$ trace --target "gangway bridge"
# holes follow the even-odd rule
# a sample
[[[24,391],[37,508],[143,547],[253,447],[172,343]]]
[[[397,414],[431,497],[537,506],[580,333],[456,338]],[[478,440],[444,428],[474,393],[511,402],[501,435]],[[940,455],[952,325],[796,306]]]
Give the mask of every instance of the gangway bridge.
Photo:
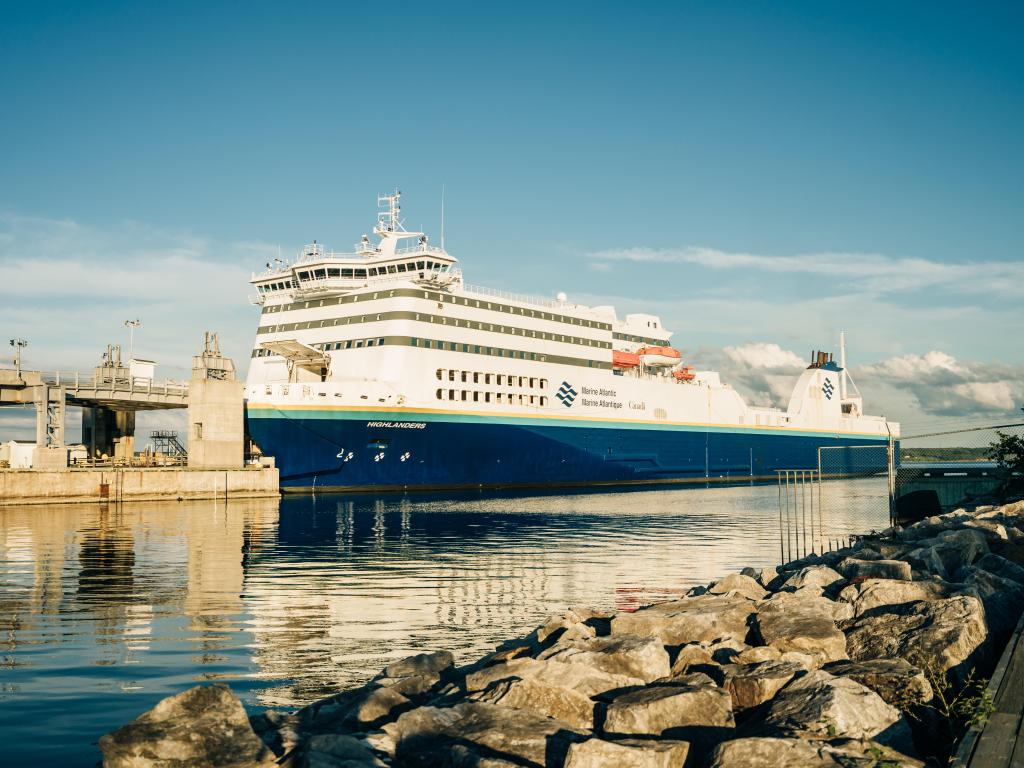
[[[207,332],[203,351],[194,357],[191,381],[157,380],[153,378],[154,362],[142,360],[131,360],[128,365],[122,364],[119,346],[108,345],[100,363],[90,373],[61,371],[49,372],[21,370],[20,365],[13,369],[0,369],[0,406],[33,405],[36,410],[36,455],[32,465],[37,468],[67,466],[67,453],[64,429],[66,406],[83,407],[82,438],[89,459],[131,460],[134,453],[135,416],[138,411],[188,408],[190,412],[197,407],[195,392],[197,386],[205,393],[204,382],[219,381],[237,384],[233,362],[220,354],[217,335]]]

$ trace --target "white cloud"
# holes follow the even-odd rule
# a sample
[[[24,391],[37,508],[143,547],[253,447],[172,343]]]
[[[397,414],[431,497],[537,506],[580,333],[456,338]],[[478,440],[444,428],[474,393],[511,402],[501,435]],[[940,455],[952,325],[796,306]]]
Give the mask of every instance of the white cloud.
[[[676,249],[656,249],[640,247],[599,251],[587,255],[592,262],[606,264],[617,261],[646,262],[665,264],[690,264],[712,269],[758,271],[773,273],[814,275],[835,278],[841,285],[881,294],[935,287],[966,294],[984,294],[1006,297],[1024,297],[1024,261],[987,261],[946,263],[920,258],[900,258],[877,254],[831,252],[778,256],[728,252],[706,247],[690,246]]]
[[[727,346],[723,350],[729,358],[738,364],[761,369],[801,369],[807,364],[792,351],[782,349],[778,344],[772,343],[756,342],[758,343],[747,343],[740,346]]]

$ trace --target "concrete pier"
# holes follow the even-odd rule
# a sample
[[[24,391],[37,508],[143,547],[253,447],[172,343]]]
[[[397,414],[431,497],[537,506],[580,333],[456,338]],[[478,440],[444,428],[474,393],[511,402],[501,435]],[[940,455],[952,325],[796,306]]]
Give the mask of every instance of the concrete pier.
[[[59,502],[66,503],[147,501],[175,499],[235,499],[279,496],[279,472],[275,467],[252,466],[242,469],[200,470],[181,467],[153,468],[119,468],[0,470],[0,506],[39,504]]]

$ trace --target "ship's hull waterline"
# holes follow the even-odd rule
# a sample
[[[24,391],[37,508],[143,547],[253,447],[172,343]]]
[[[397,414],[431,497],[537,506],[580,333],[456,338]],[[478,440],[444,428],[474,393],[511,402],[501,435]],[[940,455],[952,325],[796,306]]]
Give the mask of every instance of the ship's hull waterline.
[[[831,472],[858,474],[877,470],[887,442],[875,436],[699,425],[653,425],[636,422],[568,421],[540,418],[478,416],[439,412],[265,407],[251,405],[247,412],[249,432],[254,441],[277,460],[283,492],[338,491],[384,491],[548,487],[726,482],[774,479],[776,469],[817,469],[819,448],[877,446],[881,451],[851,451],[830,459]]]

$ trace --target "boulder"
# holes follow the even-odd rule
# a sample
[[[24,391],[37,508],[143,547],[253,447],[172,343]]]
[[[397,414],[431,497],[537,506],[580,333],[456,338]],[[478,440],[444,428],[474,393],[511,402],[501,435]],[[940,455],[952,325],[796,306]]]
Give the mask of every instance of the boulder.
[[[989,552],[985,535],[979,531],[968,529],[942,531],[932,539],[920,542],[918,548],[907,553],[905,558],[913,568],[931,573],[948,580],[961,568],[971,564]]]
[[[901,659],[871,659],[862,661],[840,661],[827,664],[823,670],[837,677],[847,677],[877,693],[885,702],[905,712],[909,706],[930,702],[933,696],[932,687],[922,670]]]
[[[775,661],[780,659],[782,654],[778,649],[771,646],[757,646],[745,648],[734,657],[733,662],[737,664],[754,664],[767,661]]]
[[[670,675],[676,675],[683,674],[689,666],[693,665],[708,664],[712,662],[711,653],[704,645],[694,643],[685,645],[679,648],[671,666]]]
[[[1024,585],[1024,567],[1021,566],[997,554],[990,553],[985,555],[975,562],[974,566],[1002,578],[1014,581],[1021,585]]]
[[[414,655],[387,665],[383,671],[382,676],[389,678],[396,678],[416,676],[427,676],[436,677],[439,681],[443,674],[454,667],[454,656],[448,651],[436,651]]]
[[[916,666],[932,665],[940,672],[951,672],[955,679],[961,679],[979,658],[988,635],[982,603],[977,597],[963,595],[930,602],[918,602],[871,611],[844,625],[850,658],[859,661],[882,658],[902,658]]]
[[[812,590],[818,594],[839,584],[845,580],[841,574],[832,568],[824,565],[818,565],[803,568],[787,577],[779,586],[777,591],[795,592],[802,590]]]
[[[976,520],[965,522],[964,527],[978,530],[986,536],[986,541],[990,546],[998,543],[1002,541],[1006,541],[1010,538],[1006,527],[1000,523],[989,520]]]
[[[537,631],[536,636],[539,643],[545,644],[551,641],[557,641],[573,639],[582,639],[596,636],[596,630],[584,623],[585,619],[575,611],[570,610],[564,614],[550,617]]]
[[[100,738],[99,743],[106,768],[168,768],[204,765],[230,766],[240,768],[274,768],[275,756],[255,732],[241,703],[226,684],[215,684],[207,686],[198,686],[162,700],[155,707],[121,728]]]
[[[924,581],[909,581],[886,579],[869,579],[847,586],[838,595],[839,600],[853,605],[853,616],[859,616],[864,613],[883,606],[898,606],[919,601],[931,601],[950,597],[962,589],[962,585],[954,585],[940,580]]]
[[[659,768],[683,768],[689,749],[689,742],[674,740],[649,740],[629,739],[612,742],[594,738],[586,741],[570,744],[564,768]]]
[[[965,585],[981,598],[985,610],[986,622],[990,633],[998,643],[1003,643],[1012,633],[1024,608],[1024,586],[1016,581],[998,576],[986,570],[971,565],[957,571]]]
[[[318,733],[364,730],[379,727],[413,706],[411,701],[394,688],[379,687],[375,681],[366,686],[346,691],[308,706],[296,712],[303,730]]]
[[[870,560],[851,558],[847,558],[839,563],[838,569],[847,579],[866,578],[889,579],[910,581],[912,577],[910,563],[898,560],[886,560],[882,559]]]
[[[757,706],[770,699],[797,675],[804,671],[803,667],[792,662],[774,661],[767,661],[762,663],[748,664],[736,664],[724,666],[724,681],[722,686],[731,696],[733,710],[742,710]]]
[[[755,579],[745,575],[733,573],[715,582],[707,589],[710,594],[738,594],[753,600],[760,600],[766,597],[768,593]]]
[[[774,566],[761,568],[747,567],[741,568],[740,574],[753,578],[758,584],[767,589],[769,584],[778,576],[778,569]]]
[[[819,658],[821,663],[847,658],[846,638],[837,628],[833,617],[837,604],[823,597],[790,595],[780,592],[760,605],[755,620],[755,627],[764,644],[774,647],[782,653],[793,651]]]
[[[304,768],[386,768],[386,764],[375,756],[361,741],[351,736],[339,734],[321,734],[313,736],[306,742],[302,761],[300,765]]]
[[[543,716],[561,720],[581,729],[592,730],[594,726],[594,702],[587,696],[571,688],[552,685],[541,679],[523,679],[513,678],[500,681],[482,692],[471,694],[470,699],[507,707],[528,710]]]
[[[396,762],[404,766],[431,766],[452,765],[446,754],[461,748],[460,762],[464,765],[481,764],[472,758],[486,758],[534,768],[563,764],[570,744],[587,739],[587,734],[565,722],[528,711],[468,700],[450,708],[420,707],[404,714],[395,722]]]
[[[899,766],[903,768],[923,768],[924,763],[869,740],[838,739],[825,741],[796,738],[749,737],[722,742],[712,753],[709,764],[710,768],[776,768],[780,766],[807,768],[843,768],[883,766]]]
[[[581,664],[593,669],[610,674],[638,678],[648,682],[669,675],[671,667],[668,654],[662,642],[651,637],[623,634],[617,634],[604,637],[560,642],[538,655],[538,659],[573,664]]]
[[[468,693],[482,691],[500,680],[515,678],[524,679],[539,679],[550,685],[576,690],[585,696],[590,697],[615,689],[642,686],[646,682],[642,679],[628,676],[610,674],[584,665],[528,658],[523,658],[478,670],[467,675],[463,682],[463,689]]]
[[[748,631],[748,619],[755,610],[753,601],[738,595],[707,595],[652,605],[632,613],[620,613],[612,621],[611,628],[612,634],[633,634],[658,638],[666,645],[681,645],[686,643],[707,642],[728,638],[744,641]]]
[[[770,704],[764,723],[768,729],[786,735],[801,735],[824,739],[838,737],[871,739],[904,751],[913,750],[910,729],[899,710],[885,702],[878,694],[849,678],[834,676],[822,670],[815,670],[795,679],[778,693]]]
[[[734,722],[729,693],[717,687],[705,685],[657,685],[629,692],[616,697],[607,706],[603,727],[604,733],[625,736],[633,735],[650,736],[684,737],[692,727],[734,728]]]

